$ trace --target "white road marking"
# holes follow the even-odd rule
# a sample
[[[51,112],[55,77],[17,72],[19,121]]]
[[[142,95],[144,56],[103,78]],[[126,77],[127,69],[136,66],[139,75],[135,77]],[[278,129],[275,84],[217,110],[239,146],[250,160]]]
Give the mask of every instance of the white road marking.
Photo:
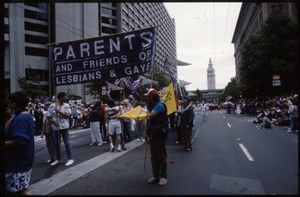
[[[191,141],[192,144],[193,142],[196,137],[196,136],[200,130],[198,129]]]
[[[248,151],[243,144],[239,143],[239,145],[247,157],[249,161],[254,161],[253,157],[252,157]]]
[[[231,127],[231,125],[227,122],[228,127],[232,128]]]

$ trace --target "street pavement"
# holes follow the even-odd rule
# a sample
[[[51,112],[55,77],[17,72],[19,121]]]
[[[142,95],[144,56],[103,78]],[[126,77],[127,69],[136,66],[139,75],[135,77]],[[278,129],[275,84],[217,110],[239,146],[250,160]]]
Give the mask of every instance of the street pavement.
[[[45,163],[47,156],[43,139],[36,138],[36,158],[33,168],[33,174],[30,189],[34,195],[225,195],[232,195],[298,194],[298,133],[286,133],[287,128],[275,126],[269,130],[258,130],[252,122],[256,118],[237,114],[226,114],[224,110],[208,112],[208,117],[204,120],[196,107],[195,124],[193,131],[193,151],[185,152],[182,145],[175,145],[176,133],[170,132],[167,143],[168,161],[168,182],[166,186],[161,187],[156,184],[148,184],[147,180],[152,176],[150,160],[149,145],[137,140],[136,136],[132,135],[132,140],[126,144],[127,150],[120,152],[110,152],[108,143],[101,146],[89,146],[90,140],[89,129],[71,130],[71,140],[75,162],[72,166],[66,166],[62,164],[51,166]]]

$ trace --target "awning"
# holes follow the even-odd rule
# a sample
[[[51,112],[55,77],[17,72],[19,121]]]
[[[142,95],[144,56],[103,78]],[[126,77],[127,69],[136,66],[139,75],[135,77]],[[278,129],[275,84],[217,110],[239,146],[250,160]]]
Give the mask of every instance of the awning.
[[[171,57],[167,57],[168,62],[172,65],[179,66],[187,66],[192,64],[185,62],[178,60],[175,58]]]
[[[191,82],[189,82],[182,80],[179,79],[179,87],[181,87],[186,86],[191,84]]]

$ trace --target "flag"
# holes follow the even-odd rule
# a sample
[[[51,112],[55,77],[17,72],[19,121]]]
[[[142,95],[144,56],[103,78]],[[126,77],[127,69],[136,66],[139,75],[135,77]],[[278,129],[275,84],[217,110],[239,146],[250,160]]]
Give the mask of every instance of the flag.
[[[139,120],[146,120],[147,118],[147,110],[143,108],[140,105],[127,112],[121,115],[122,118],[125,118]]]
[[[165,71],[165,75],[167,70],[168,74],[170,77],[173,83],[174,82],[176,81],[176,71],[175,67],[176,69],[176,64],[171,63],[167,57],[166,58],[164,64],[164,71],[165,69],[164,73]]]
[[[167,107],[167,114],[169,115],[177,110],[176,102],[175,100],[174,87],[172,81],[168,87],[164,89],[162,96],[162,99],[165,103]]]

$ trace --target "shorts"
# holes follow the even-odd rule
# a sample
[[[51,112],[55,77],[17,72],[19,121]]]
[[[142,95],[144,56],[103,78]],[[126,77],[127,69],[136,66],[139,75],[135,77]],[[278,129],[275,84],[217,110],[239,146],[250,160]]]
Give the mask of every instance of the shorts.
[[[21,191],[28,188],[29,186],[31,175],[32,170],[30,169],[29,171],[25,172],[6,172],[5,175],[6,190],[10,192],[10,193],[14,193],[20,191]]]
[[[121,134],[122,132],[121,124],[120,120],[116,119],[117,120],[109,120],[108,123],[108,132],[110,135],[114,135],[115,133],[117,134]]]

